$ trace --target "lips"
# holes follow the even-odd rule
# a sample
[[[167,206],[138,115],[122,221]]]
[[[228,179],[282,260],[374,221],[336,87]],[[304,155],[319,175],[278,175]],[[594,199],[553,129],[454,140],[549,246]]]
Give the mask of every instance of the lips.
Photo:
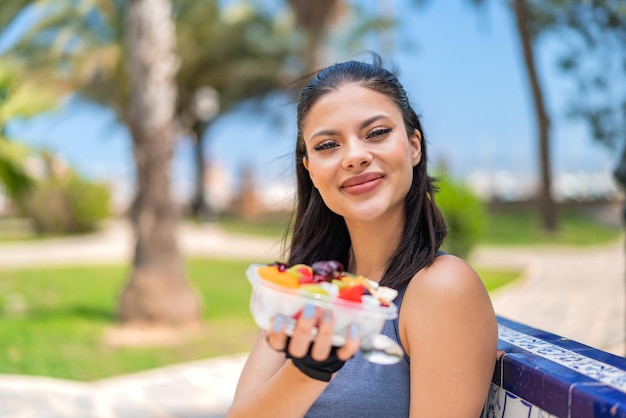
[[[345,189],[345,188],[349,188],[362,185],[382,178],[384,174],[378,173],[367,173],[352,177],[342,183],[341,187]]]

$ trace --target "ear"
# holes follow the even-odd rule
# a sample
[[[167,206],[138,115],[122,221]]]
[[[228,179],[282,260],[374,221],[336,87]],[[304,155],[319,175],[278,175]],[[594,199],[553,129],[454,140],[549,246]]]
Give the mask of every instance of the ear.
[[[317,188],[315,184],[315,181],[313,177],[309,168],[309,162],[307,157],[303,155],[302,160],[302,164],[309,174],[309,178],[310,178],[312,182],[314,187]]]
[[[421,160],[421,144],[422,138],[420,132],[416,129],[413,134],[409,138],[409,140],[412,152],[411,154],[411,158],[413,166],[418,165]]]

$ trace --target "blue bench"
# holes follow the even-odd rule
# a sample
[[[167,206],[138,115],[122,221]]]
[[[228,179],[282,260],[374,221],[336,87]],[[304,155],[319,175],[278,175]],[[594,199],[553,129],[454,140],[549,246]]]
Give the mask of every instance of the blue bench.
[[[554,334],[533,328],[498,316],[499,333],[498,356],[489,395],[481,418],[626,418],[626,359]]]

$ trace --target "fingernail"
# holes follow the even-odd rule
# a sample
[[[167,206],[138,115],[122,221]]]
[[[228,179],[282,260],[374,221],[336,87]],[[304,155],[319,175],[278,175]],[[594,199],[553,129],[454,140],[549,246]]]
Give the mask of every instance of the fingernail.
[[[309,319],[313,318],[313,317],[315,313],[315,305],[308,303],[305,307],[303,313],[304,318]]]
[[[349,338],[352,339],[356,339],[358,334],[358,325],[353,323],[349,327]]]
[[[325,309],[323,321],[326,322],[330,322],[332,319],[332,314],[331,310],[327,309],[326,311]]]
[[[284,317],[281,315],[277,315],[274,322],[273,327],[273,331],[275,332],[279,332],[282,330],[282,326],[284,322]]]

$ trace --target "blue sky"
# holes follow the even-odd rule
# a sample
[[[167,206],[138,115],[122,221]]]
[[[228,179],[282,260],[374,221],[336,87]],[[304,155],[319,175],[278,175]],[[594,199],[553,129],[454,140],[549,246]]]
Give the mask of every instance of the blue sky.
[[[538,155],[531,99],[512,18],[501,2],[492,1],[479,13],[466,0],[436,1],[420,9],[410,6],[411,0],[388,1],[401,24],[386,35],[392,40],[391,61],[399,67],[400,77],[416,109],[421,115],[428,142],[431,162],[445,161],[455,175],[462,176],[479,169],[495,170],[507,169],[524,176],[536,172]],[[13,124],[11,133],[17,140],[57,152],[84,175],[101,179],[130,179],[133,174],[131,142],[127,130],[117,124],[111,111],[73,98],[59,110],[25,123]],[[272,182],[289,172],[295,132],[293,102],[279,97],[267,101],[268,108],[284,116],[284,123],[277,127],[269,116],[240,112],[224,116],[214,124],[206,151],[207,158],[236,173],[247,165],[257,168],[262,181]],[[550,60],[549,47],[539,50],[540,75],[546,88],[546,97],[553,121],[552,154],[554,171],[610,171],[616,161],[612,154],[591,139],[582,127],[564,118],[559,104],[564,94],[563,83],[558,78]],[[192,176],[190,144],[182,140],[177,146],[174,175],[177,187],[185,188]],[[330,52],[328,60],[363,59],[365,55]],[[379,50],[381,43],[377,37],[365,40],[364,49]]]

